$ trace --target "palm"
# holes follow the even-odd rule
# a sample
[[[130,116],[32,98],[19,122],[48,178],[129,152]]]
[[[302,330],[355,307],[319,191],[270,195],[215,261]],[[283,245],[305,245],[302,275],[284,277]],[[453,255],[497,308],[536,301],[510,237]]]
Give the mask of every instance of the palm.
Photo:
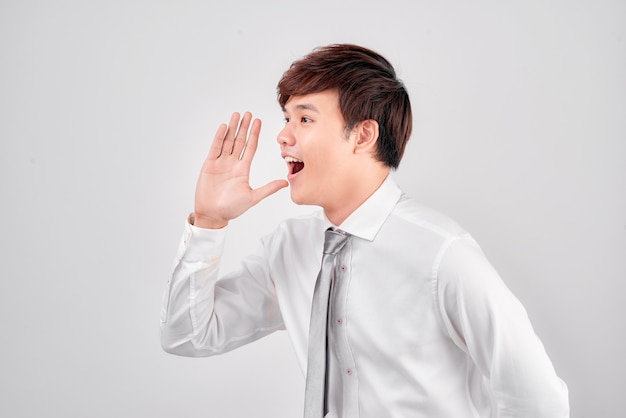
[[[239,114],[234,113],[228,126],[223,125],[218,129],[208,155],[202,167],[196,188],[195,207],[194,211],[196,220],[207,220],[213,225],[225,225],[228,221],[237,217],[264,198],[280,189],[287,186],[286,180],[277,180],[257,189],[251,189],[249,182],[249,174],[251,162],[256,150],[261,124],[260,120],[255,120],[248,136],[248,131],[252,117],[250,113],[246,113],[239,122]]]

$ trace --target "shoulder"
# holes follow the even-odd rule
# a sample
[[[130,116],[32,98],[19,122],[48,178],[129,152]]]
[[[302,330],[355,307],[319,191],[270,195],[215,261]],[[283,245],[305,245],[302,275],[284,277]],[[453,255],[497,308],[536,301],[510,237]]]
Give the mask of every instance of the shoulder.
[[[390,218],[391,222],[397,222],[403,224],[405,228],[420,230],[423,233],[431,234],[433,238],[437,238],[443,242],[453,240],[459,238],[471,238],[470,234],[455,221],[446,215],[430,207],[419,202],[415,199],[403,194],[392,212]]]

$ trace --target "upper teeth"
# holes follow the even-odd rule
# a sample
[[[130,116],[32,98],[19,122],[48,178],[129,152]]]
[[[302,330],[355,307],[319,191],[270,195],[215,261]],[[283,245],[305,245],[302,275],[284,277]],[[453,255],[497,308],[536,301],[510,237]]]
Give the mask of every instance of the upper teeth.
[[[290,156],[285,156],[284,159],[287,163],[299,162],[303,162],[302,161]]]

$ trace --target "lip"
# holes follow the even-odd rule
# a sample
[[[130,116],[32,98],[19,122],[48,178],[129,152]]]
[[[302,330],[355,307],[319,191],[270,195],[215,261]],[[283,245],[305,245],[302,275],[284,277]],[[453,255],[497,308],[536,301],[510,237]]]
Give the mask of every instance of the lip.
[[[301,159],[291,154],[286,153],[282,152],[284,153],[281,153],[281,158],[286,159],[284,158],[289,158],[294,159],[299,161],[303,161]]]

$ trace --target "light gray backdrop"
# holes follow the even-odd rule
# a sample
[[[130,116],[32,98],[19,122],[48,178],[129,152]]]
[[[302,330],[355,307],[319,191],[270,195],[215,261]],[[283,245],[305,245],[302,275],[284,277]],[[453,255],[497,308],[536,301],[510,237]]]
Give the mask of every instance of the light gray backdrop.
[[[453,217],[477,237],[488,256],[525,306],[560,375],[569,385],[574,418],[617,417],[624,413],[626,234],[626,6],[623,1],[350,1],[346,0],[286,1],[15,1],[0,1],[0,200],[0,261],[0,415],[4,417],[298,417],[301,412],[303,380],[285,332],[228,354],[210,359],[185,359],[164,354],[159,347],[159,305],[186,215],[191,211],[196,176],[216,127],[234,111],[250,110],[265,122],[252,180],[255,185],[286,176],[275,139],[283,117],[275,101],[275,84],[290,63],[321,44],[354,41],[380,51],[395,64],[412,97],[416,119],[414,135],[396,178],[408,193]],[[293,206],[285,189],[231,224],[225,269],[229,269],[283,218],[312,209]]]

